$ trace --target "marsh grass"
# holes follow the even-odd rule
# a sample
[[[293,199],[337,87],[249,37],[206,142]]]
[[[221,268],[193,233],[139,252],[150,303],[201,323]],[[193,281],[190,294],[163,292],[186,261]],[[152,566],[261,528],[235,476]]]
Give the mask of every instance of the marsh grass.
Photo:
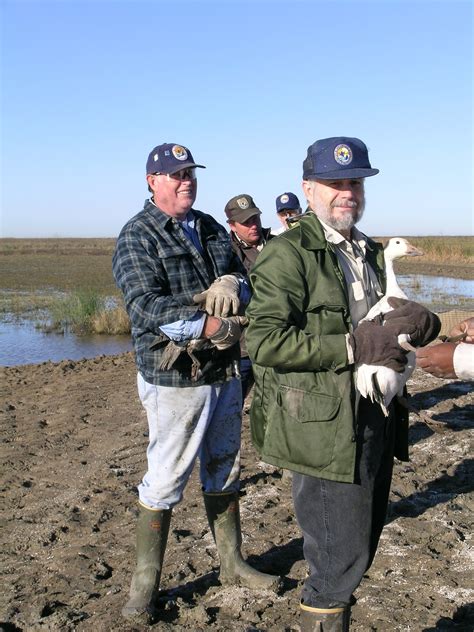
[[[124,306],[119,306],[111,309],[101,310],[92,317],[91,322],[92,332],[99,334],[117,335],[130,333],[130,322]]]
[[[130,325],[125,309],[121,306],[108,307],[106,299],[95,291],[88,289],[72,293],[52,303],[49,308],[50,319],[46,329],[53,331],[70,331],[79,335],[96,333],[115,334],[124,334],[130,332]]]
[[[0,254],[1,286],[2,290],[26,291],[33,293],[40,289],[51,291],[77,291],[83,288],[90,288],[105,296],[119,295],[112,273],[112,256],[115,244],[115,239],[0,239]]]
[[[8,291],[0,291],[0,314],[9,314],[15,317],[25,316],[34,317],[39,315],[50,308],[54,298],[50,293],[41,291],[35,292],[21,291],[17,292],[12,290]],[[55,293],[56,299],[63,294]]]
[[[413,239],[414,245],[421,248],[425,254],[425,258],[437,263],[449,262],[452,263],[473,263],[474,259],[474,238],[470,237],[448,237],[444,238],[426,237],[413,237],[408,240]]]
[[[431,237],[409,236],[405,236],[408,241],[424,252],[424,256],[410,258],[410,263],[415,270],[418,264],[428,263],[439,264],[444,263],[462,265],[470,265],[474,264],[474,237],[466,236]],[[386,243],[389,237],[376,237],[373,239]]]
[[[52,303],[49,310],[50,314],[50,326],[52,330],[68,331],[72,331],[76,333],[86,333],[90,331],[92,317],[98,312],[104,309],[104,301],[94,290],[82,290],[70,294]]]

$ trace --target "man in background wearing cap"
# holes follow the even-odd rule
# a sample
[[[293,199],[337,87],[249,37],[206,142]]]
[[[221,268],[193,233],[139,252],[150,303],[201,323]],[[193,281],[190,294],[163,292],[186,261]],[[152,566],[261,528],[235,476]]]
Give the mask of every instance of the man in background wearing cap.
[[[302,212],[302,211],[298,197],[294,193],[286,192],[276,197],[276,213],[282,226],[278,229],[272,230],[272,235],[279,235],[289,229],[288,219],[297,218]]]
[[[354,368],[356,363],[381,364],[402,372],[406,361],[405,352],[399,347],[397,337],[404,329],[415,345],[426,345],[439,332],[439,318],[411,301],[391,312],[391,318],[385,327],[373,322],[358,323],[385,292],[385,277],[382,247],[355,228],[364,211],[364,179],[379,172],[370,165],[366,144],[356,138],[338,137],[320,140],[311,145],[303,165],[303,188],[309,207],[297,225],[266,247],[250,275],[253,293],[247,312],[249,323],[246,338],[250,357],[254,361],[255,388],[251,411],[252,438],[264,461],[293,471],[293,497],[296,516],[304,537],[304,553],[309,569],[301,599],[301,631],[319,630],[337,632],[349,630],[352,596],[373,559],[385,518],[394,457],[408,459],[408,416],[394,404],[386,418],[378,404],[355,396]]]
[[[232,248],[249,274],[259,254],[265,245],[272,237],[269,228],[262,228],[260,219],[261,213],[260,209],[256,206],[252,197],[246,194],[240,194],[230,199],[225,206],[225,212],[231,232],[231,240]],[[240,366],[243,404],[254,383],[252,368],[245,342],[245,333],[243,333],[240,343],[241,353]]]
[[[123,293],[130,321],[138,371],[137,381],[140,399],[147,413],[149,429],[148,469],[139,487],[139,511],[137,527],[137,566],[131,582],[130,597],[122,612],[124,616],[146,622],[157,616],[157,598],[172,509],[182,499],[183,491],[198,455],[205,508],[220,557],[220,578],[223,583],[236,583],[255,589],[276,588],[278,578],[255,571],[243,559],[240,551],[241,537],[238,506],[241,412],[241,390],[235,367],[239,357],[239,341],[246,319],[236,315],[240,305],[250,294],[243,266],[232,251],[227,231],[210,216],[192,208],[197,193],[196,164],[188,148],[167,142],[155,147],[149,155],[146,167],[146,177],[152,197],[145,201],[143,210],[129,220],[120,233],[113,258],[113,270],[116,281]]]

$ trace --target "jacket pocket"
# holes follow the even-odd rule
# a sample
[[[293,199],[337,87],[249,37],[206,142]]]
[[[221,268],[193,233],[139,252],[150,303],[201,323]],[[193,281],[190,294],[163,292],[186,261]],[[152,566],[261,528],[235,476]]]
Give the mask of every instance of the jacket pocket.
[[[267,417],[267,426],[265,434],[263,452],[277,459],[311,468],[321,469],[329,466],[334,458],[336,446],[336,438],[341,425],[338,421],[338,414],[341,404],[341,397],[328,395],[324,393],[288,387],[280,385],[276,398],[269,407]]]
[[[305,314],[306,319],[305,323],[311,333],[315,333],[320,335],[329,334],[347,333],[351,321],[349,311],[344,305],[322,305],[313,302],[308,307]]]
[[[282,414],[286,415],[293,420],[301,423],[330,421],[337,415],[341,402],[341,397],[328,395],[324,393],[309,391],[281,385],[277,395],[277,404],[280,409]]]

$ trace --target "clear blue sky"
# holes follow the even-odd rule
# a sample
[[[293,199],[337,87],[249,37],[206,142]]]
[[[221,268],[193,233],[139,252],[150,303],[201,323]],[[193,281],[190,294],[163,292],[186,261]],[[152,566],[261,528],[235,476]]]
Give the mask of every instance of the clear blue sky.
[[[308,146],[317,139],[338,135],[357,136],[368,144],[372,164],[381,172],[366,182],[367,206],[360,228],[370,235],[443,235],[472,233],[472,3],[468,1],[334,1],[262,0],[245,1],[95,0],[2,0],[2,218],[0,234],[4,237],[85,236],[116,236],[127,219],[139,211],[146,196],[145,159],[154,145],[169,141],[186,145],[207,169],[200,171],[196,207],[224,222],[223,208],[230,196],[249,192],[263,212],[263,225],[276,227],[275,196],[285,191],[294,191],[303,203],[300,169]]]

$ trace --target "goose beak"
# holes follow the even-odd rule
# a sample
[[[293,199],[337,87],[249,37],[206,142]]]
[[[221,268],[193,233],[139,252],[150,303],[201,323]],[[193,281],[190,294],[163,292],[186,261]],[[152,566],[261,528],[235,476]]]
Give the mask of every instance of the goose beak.
[[[408,248],[406,254],[406,255],[411,256],[421,256],[425,254],[422,250],[410,244],[409,243]]]

